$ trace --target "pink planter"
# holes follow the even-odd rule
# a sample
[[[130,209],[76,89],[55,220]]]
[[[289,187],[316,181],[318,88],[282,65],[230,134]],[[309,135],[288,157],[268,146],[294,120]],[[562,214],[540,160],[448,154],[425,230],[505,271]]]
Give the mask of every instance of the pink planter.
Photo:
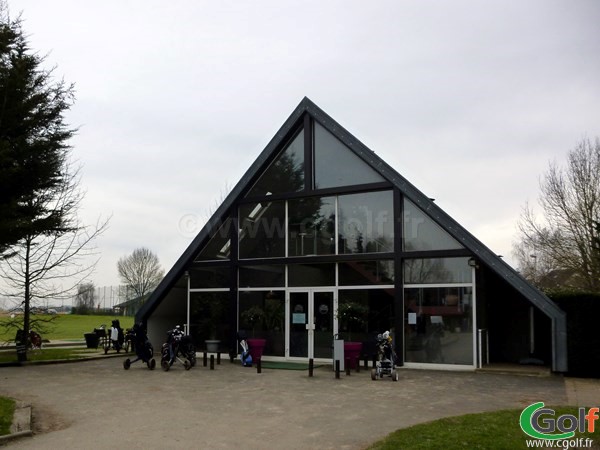
[[[360,363],[359,359],[362,348],[362,342],[344,342],[344,358],[349,361],[349,367],[352,369],[356,369]]]
[[[258,338],[250,338],[246,340],[249,347],[249,352],[252,358],[252,361],[255,363],[261,359],[266,343],[266,339]]]

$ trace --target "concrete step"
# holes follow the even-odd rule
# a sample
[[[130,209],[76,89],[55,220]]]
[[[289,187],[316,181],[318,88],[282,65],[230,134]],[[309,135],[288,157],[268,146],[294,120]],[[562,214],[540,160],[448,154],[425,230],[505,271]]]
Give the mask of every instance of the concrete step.
[[[535,376],[539,377],[552,375],[551,368],[547,366],[535,365],[509,364],[507,363],[493,363],[476,370],[477,372],[486,373],[498,373],[518,375],[529,376]]]

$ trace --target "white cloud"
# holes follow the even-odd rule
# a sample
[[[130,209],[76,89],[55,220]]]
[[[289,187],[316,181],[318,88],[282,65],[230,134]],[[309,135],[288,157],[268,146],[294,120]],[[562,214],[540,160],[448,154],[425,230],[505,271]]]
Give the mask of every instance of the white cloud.
[[[101,2],[12,0],[9,4],[13,13],[21,9],[32,48],[49,55],[46,63],[57,66],[56,74],[76,84],[77,102],[67,118],[81,130],[73,141],[75,157],[83,164],[83,183],[88,192],[84,213],[88,221],[113,213],[111,227],[101,241],[103,255],[96,277],[96,285],[117,284],[116,260],[141,245],[154,249],[167,270],[191,240],[177,232],[179,218],[190,212],[202,214],[221,198],[225,185],[234,186],[304,95],[309,97],[495,251],[508,259],[521,205],[537,198],[538,178],[552,158],[560,161],[580,137],[600,135],[600,28],[600,3],[594,0],[566,1],[394,1],[274,2],[110,1]]]

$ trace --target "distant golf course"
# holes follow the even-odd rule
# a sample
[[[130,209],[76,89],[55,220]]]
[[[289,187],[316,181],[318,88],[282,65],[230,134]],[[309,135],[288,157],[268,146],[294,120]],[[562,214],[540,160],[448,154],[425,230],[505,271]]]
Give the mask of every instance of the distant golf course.
[[[61,314],[57,315],[32,315],[32,319],[53,319],[51,323],[43,324],[47,331],[40,333],[43,340],[73,340],[84,341],[84,333],[89,333],[103,324],[109,329],[113,320],[118,319],[122,328],[125,329],[132,327],[134,322],[134,317],[126,316],[96,315],[82,315]],[[15,331],[11,329],[7,329],[5,324],[12,319],[7,315],[0,315],[0,342],[12,341],[14,338]],[[23,320],[21,315],[19,317]]]

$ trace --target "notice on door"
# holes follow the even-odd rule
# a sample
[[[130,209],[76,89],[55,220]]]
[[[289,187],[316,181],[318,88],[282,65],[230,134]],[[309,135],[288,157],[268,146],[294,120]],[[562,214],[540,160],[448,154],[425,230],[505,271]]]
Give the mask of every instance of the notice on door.
[[[295,324],[305,324],[306,322],[306,314],[304,313],[293,313],[292,318],[292,323]]]

